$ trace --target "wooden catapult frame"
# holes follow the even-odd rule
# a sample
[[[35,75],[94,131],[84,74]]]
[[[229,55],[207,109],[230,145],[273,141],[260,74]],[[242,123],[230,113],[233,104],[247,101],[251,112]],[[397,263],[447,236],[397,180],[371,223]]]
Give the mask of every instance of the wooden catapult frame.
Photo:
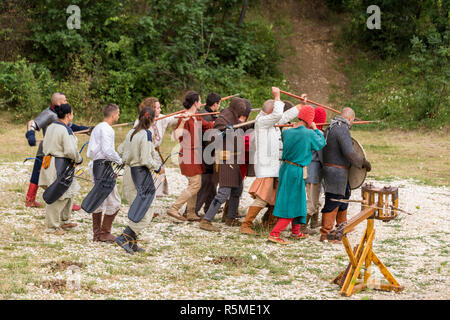
[[[398,202],[398,188],[387,187],[381,188],[376,188],[369,184],[362,185],[362,195],[363,199],[361,212],[352,218],[346,223],[340,225],[327,236],[329,240],[342,240],[344,246],[350,261],[346,269],[331,281],[341,287],[340,294],[344,296],[349,296],[367,288],[371,288],[389,291],[394,291],[399,292],[403,289],[379,258],[373,251],[373,242],[375,234],[374,223],[374,219],[378,219],[386,222],[395,218],[397,214]],[[367,221],[367,226],[359,245],[355,246],[353,250],[347,235],[351,230],[366,219]],[[378,267],[388,283],[374,282],[374,284],[369,281],[371,276],[371,265],[372,263]]]

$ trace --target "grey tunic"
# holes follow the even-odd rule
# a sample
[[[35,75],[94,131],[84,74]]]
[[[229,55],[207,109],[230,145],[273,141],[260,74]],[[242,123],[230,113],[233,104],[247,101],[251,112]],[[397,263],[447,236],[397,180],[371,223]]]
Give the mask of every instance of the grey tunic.
[[[312,159],[311,163],[307,166],[307,173],[306,183],[317,184],[321,182],[323,175],[323,150],[321,150],[317,151],[313,150],[312,155]]]
[[[44,189],[51,185],[57,178],[57,174],[55,164],[55,157],[62,157],[71,159],[78,163],[82,160],[82,158],[77,149],[77,140],[76,136],[72,134],[71,130],[67,126],[57,123],[53,123],[48,128],[47,134],[44,138],[43,145],[43,151],[45,155],[52,155],[50,166],[46,169],[42,168],[39,180],[39,186],[44,188]],[[76,178],[73,181],[69,188],[63,195],[60,200],[74,197],[80,188]]]
[[[326,141],[327,143],[323,150],[323,160],[324,164],[328,163],[346,167],[348,168],[352,165],[362,169],[364,159],[354,151],[350,133],[350,123],[345,119],[337,115],[332,121],[330,125],[325,132]],[[343,168],[332,167],[324,165],[323,170],[323,174],[325,186],[325,192],[345,196],[345,192],[348,181],[348,170]]]
[[[52,107],[48,107],[48,108],[44,110],[33,120],[37,126],[36,130],[38,131],[42,129],[43,135],[45,138],[46,131],[48,126],[54,122],[58,120],[57,114],[50,108]],[[43,147],[43,142],[41,141],[38,147],[37,156],[44,156]]]
[[[126,166],[124,170],[122,194],[127,201],[131,205],[137,194],[136,188],[132,179],[130,167],[135,166],[146,166],[151,171],[159,169],[160,166],[159,157],[151,140],[148,139],[148,134],[146,130],[142,130],[135,135],[132,141],[129,140],[134,131],[134,127],[128,133],[123,143],[117,148],[118,152]]]

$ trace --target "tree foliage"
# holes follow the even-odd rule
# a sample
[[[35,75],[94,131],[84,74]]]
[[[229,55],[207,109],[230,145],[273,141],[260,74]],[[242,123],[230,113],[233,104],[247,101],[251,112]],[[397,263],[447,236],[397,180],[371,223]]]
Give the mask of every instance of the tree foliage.
[[[203,95],[213,90],[224,95],[248,91],[248,87],[264,78],[267,82],[278,81],[282,78],[275,67],[280,57],[277,48],[277,42],[270,25],[255,21],[245,21],[238,26],[242,5],[240,0],[222,0],[218,1],[202,0],[107,0],[103,1],[83,0],[36,0],[28,4],[29,30],[25,43],[26,56],[29,61],[43,66],[50,71],[62,89],[79,92],[78,108],[88,112],[87,102],[101,104],[113,101],[121,106],[125,119],[135,117],[135,109],[144,96],[158,96],[164,104],[169,104],[189,89],[199,90]],[[81,29],[69,30],[65,24],[69,15],[65,9],[70,5],[78,5],[81,10]],[[87,88],[83,96],[79,91]],[[257,103],[263,98],[258,96]],[[77,85],[72,89],[71,84]]]
[[[349,78],[353,81],[351,97],[346,99],[344,103],[353,107],[364,117],[383,119],[390,125],[412,127],[423,125],[430,127],[439,127],[450,124],[450,98],[448,85],[450,78],[450,1],[434,0],[327,0],[329,7],[336,11],[347,12],[350,23],[345,26],[342,40],[345,47],[351,47],[356,60],[349,73]],[[369,16],[366,12],[367,6],[377,4],[381,11],[381,29],[367,29],[366,22]]]

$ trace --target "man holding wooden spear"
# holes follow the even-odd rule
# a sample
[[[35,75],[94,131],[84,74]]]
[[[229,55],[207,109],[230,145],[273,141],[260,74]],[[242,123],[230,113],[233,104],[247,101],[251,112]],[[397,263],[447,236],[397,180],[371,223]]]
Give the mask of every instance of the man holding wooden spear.
[[[348,172],[351,165],[360,168],[366,168],[369,172],[371,169],[371,164],[363,157],[358,154],[353,148],[350,132],[351,127],[355,118],[355,112],[350,108],[347,107],[342,110],[341,114],[332,119],[330,126],[325,130],[326,145],[323,150],[323,171],[325,186],[325,204],[322,210],[322,226],[320,230],[321,236],[319,241],[326,241],[326,236],[334,227],[335,221],[337,225],[347,221],[347,212],[348,204],[330,200],[333,199],[350,199],[350,187],[348,181]],[[340,241],[332,240],[334,244]]]
[[[58,118],[55,110],[55,106],[59,106],[63,104],[67,104],[66,96],[59,92],[52,94],[50,106],[39,114],[36,118],[28,122],[27,127],[26,137],[30,146],[36,146],[35,130],[39,131],[42,129],[44,137],[48,126],[58,120]],[[41,141],[38,147],[36,158],[34,165],[26,198],[26,207],[41,207],[42,205],[35,201],[42,162],[44,156],[43,151],[43,142]],[[84,130],[87,130],[86,134],[90,134],[90,130],[94,127],[79,126],[71,123],[69,126],[73,132]],[[76,211],[81,209],[81,206],[73,204],[72,211]]]
[[[295,108],[291,108],[283,113],[284,102],[280,100],[280,89],[273,86],[272,91],[275,100],[268,100],[264,103],[263,108],[257,116],[255,124],[255,145],[256,143],[254,162],[255,160],[255,172],[256,178],[249,190],[249,192],[255,200],[249,208],[246,216],[240,228],[241,233],[252,235],[257,233],[251,229],[254,220],[260,211],[267,206],[269,207],[269,214],[273,212],[277,187],[280,164],[281,135],[279,129],[273,126],[276,124],[284,124],[292,120],[297,117],[301,106],[299,105]]]

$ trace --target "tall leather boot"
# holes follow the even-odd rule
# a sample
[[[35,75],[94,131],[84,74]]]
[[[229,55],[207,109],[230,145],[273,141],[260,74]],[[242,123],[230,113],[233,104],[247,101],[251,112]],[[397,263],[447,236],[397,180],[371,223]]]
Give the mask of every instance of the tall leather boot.
[[[251,235],[255,235],[258,233],[251,229],[253,222],[254,221],[258,214],[263,208],[263,207],[250,206],[248,210],[248,212],[245,218],[240,227],[240,233]]]
[[[38,188],[38,185],[30,182],[28,190],[26,197],[26,201],[25,206],[28,207],[42,207],[42,204],[35,201],[36,196]]]
[[[196,212],[187,212],[186,216],[185,217],[187,221],[200,221],[201,219],[198,215],[194,213]]]
[[[186,217],[184,216],[187,216],[187,208],[183,215],[180,215],[178,210],[181,208],[177,205],[179,204],[173,204],[166,212],[166,214],[178,220],[183,221],[187,221]]]
[[[320,231],[321,234],[320,241],[324,241],[327,240],[326,235],[332,231],[334,227],[338,210],[340,208],[336,207],[333,211],[329,212],[326,212],[322,213],[322,225]]]
[[[93,241],[100,241],[99,237],[100,237],[101,232],[102,216],[102,212],[97,212],[99,213],[94,213],[92,214],[93,230]]]
[[[347,208],[346,210],[340,211],[338,211],[336,218],[336,226],[344,222],[347,222]],[[355,231],[354,230],[354,228],[353,228],[348,231],[349,232]]]
[[[228,207],[229,201],[228,199],[225,203],[223,210],[221,221],[221,222],[225,222],[226,220],[226,218],[228,214]]]
[[[319,213],[318,212],[314,213],[311,217],[310,226],[310,228],[314,229],[317,228],[321,226],[321,224],[319,220]]]
[[[304,234],[314,235],[317,234],[317,231],[309,228],[308,227],[309,222],[311,218],[311,215],[307,215],[306,220],[306,224],[301,224],[300,227],[300,232]]]
[[[338,225],[342,223],[347,221],[347,210],[342,210],[344,211],[339,211],[337,212],[336,221],[336,225]]]
[[[262,219],[262,223],[265,228],[271,229],[277,224],[278,220],[278,218],[274,216],[273,217],[274,206],[271,206],[269,205],[267,210]]]
[[[99,238],[100,241],[105,242],[114,242],[116,238],[115,236],[111,234],[111,232],[112,224],[119,210],[117,212],[112,215],[104,215],[102,224],[101,228],[101,232]]]

